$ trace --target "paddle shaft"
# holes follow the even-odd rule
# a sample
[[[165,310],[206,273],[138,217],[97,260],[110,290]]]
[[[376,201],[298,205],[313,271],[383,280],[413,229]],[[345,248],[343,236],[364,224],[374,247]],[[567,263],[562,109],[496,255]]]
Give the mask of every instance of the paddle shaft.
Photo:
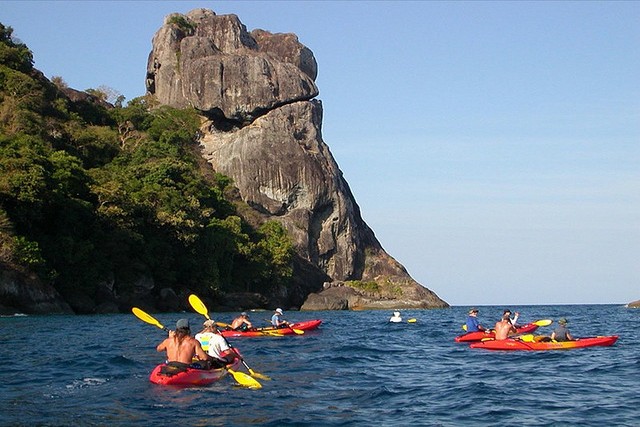
[[[195,310],[200,314],[204,315],[208,320],[211,320],[208,314],[208,309],[199,297],[193,294],[188,297],[190,303]],[[214,324],[214,327],[217,332],[223,339],[227,346],[236,353],[242,363],[245,367],[251,374],[251,375],[258,376],[248,365],[241,354],[231,345],[224,335],[223,336]],[[260,375],[261,378],[268,379],[266,376]]]
[[[300,329],[296,329],[292,327],[290,322],[286,321],[288,322],[284,325],[288,328],[292,330],[295,334],[300,335],[304,334],[304,331]],[[280,327],[273,325],[272,321],[269,319],[263,319],[267,322],[271,323],[273,328],[274,328],[274,331],[277,331],[279,329],[284,329]],[[267,328],[262,328],[265,329]]]

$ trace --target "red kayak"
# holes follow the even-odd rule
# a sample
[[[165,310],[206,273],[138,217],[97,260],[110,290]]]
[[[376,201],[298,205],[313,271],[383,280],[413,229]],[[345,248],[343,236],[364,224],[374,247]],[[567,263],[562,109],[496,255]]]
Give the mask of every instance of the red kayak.
[[[611,346],[618,340],[618,335],[612,336],[603,336],[579,338],[573,341],[565,341],[561,342],[549,341],[539,341],[542,337],[537,337],[529,336],[528,339],[523,338],[509,338],[505,340],[490,340],[471,343],[470,348],[481,348],[489,350],[503,350],[514,351],[518,350],[533,351],[564,350],[598,346]]]
[[[480,341],[484,339],[493,339],[495,336],[495,332],[493,329],[485,332],[481,331],[471,332],[455,337],[455,342],[471,342]],[[538,324],[544,321],[536,321],[528,324],[516,327],[518,334],[533,332],[541,325]]]
[[[211,369],[207,370],[201,369],[197,369],[190,367],[185,370],[176,367],[166,363],[161,364],[155,367],[151,373],[149,379],[153,383],[161,385],[186,386],[205,386],[218,381],[228,374],[228,367],[235,370],[240,366],[241,362],[238,358],[234,362],[226,368]]]
[[[313,330],[318,328],[322,322],[322,320],[317,319],[311,320],[294,323],[290,327],[278,328],[271,327],[257,328],[245,331],[229,330],[220,330],[221,335],[225,337],[250,337],[273,336],[280,336],[297,334],[301,334],[305,331]]]

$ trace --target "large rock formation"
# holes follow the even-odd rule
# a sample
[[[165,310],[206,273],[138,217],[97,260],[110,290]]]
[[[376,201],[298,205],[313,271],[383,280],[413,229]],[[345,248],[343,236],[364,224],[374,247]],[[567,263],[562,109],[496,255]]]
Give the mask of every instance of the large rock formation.
[[[285,226],[294,241],[297,253],[303,265],[298,271],[307,271],[295,282],[308,293],[322,291],[323,283],[327,289],[303,307],[311,309],[335,308],[447,307],[447,303],[413,280],[402,266],[384,251],[373,232],[363,220],[351,191],[321,135],[322,107],[314,80],[318,72],[314,54],[291,34],[274,34],[261,30],[248,32],[236,15],[218,15],[207,9],[197,9],[185,15],[170,14],[154,37],[147,69],[147,89],[160,103],[177,107],[193,106],[207,118],[201,140],[202,153],[214,170],[232,178],[241,198],[264,220],[277,219]],[[346,284],[355,296],[345,298],[330,290],[332,281]],[[299,305],[295,298],[289,298],[290,305]]]
[[[34,274],[18,271],[0,263],[0,314],[4,315],[18,313],[43,314],[57,313],[60,314],[65,313],[69,314],[73,312],[71,308],[51,285],[44,283]]]

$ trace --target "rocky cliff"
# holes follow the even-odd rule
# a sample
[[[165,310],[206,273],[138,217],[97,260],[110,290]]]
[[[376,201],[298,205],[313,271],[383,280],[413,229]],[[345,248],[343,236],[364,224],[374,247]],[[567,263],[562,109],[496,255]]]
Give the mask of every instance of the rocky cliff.
[[[207,9],[196,9],[185,15],[173,14],[166,17],[163,25],[155,34],[147,68],[146,89],[159,103],[176,107],[194,106],[206,119],[202,127],[201,147],[203,156],[214,170],[232,178],[242,200],[254,210],[247,216],[258,222],[270,219],[279,219],[293,238],[298,256],[296,287],[301,296],[312,294],[302,309],[344,308],[447,307],[447,303],[412,279],[403,266],[385,252],[372,231],[363,220],[356,202],[321,133],[323,111],[315,82],[317,66],[313,53],[292,34],[274,34],[261,30],[248,31],[236,15],[218,15]],[[292,306],[301,303],[297,297],[287,295]],[[283,296],[292,291],[283,288]]]

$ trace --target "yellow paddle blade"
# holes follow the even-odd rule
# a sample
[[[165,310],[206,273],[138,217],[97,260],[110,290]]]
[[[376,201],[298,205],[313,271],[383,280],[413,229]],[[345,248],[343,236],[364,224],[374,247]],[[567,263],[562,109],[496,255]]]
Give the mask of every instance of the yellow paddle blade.
[[[230,325],[222,322],[215,322],[216,324],[216,326],[223,327],[223,328],[230,327]]]
[[[304,332],[303,330],[291,328],[295,334],[301,335],[305,333]]]
[[[467,331],[467,325],[465,324],[460,327],[465,331]]]
[[[416,323],[417,321],[417,319],[413,318],[409,319],[406,321],[409,323]]]
[[[248,368],[250,375],[253,377],[265,380],[271,380],[271,378],[263,374],[259,373],[256,372],[249,368]]]
[[[246,387],[257,389],[261,388],[263,386],[259,382],[250,376],[244,373],[232,370],[233,369],[227,369],[231,374],[239,385]]]
[[[160,322],[153,317],[142,310],[136,307],[132,307],[132,313],[141,320],[145,322],[155,326],[161,329],[166,329]]]
[[[526,342],[535,342],[535,336],[532,334],[525,334],[527,335],[522,335],[518,337],[521,341]]]
[[[189,302],[194,309],[195,311],[204,316],[208,319],[210,319],[207,308],[201,300],[195,294],[191,294],[188,298]]]
[[[260,388],[262,387],[260,383],[246,374],[229,369],[228,370],[233,376],[236,381],[241,385],[252,388]],[[195,311],[209,319],[208,310],[204,303],[195,294],[191,294],[188,299]],[[245,367],[256,377],[260,375],[252,371],[243,358],[240,355],[240,359]],[[221,335],[224,340],[229,347],[229,348],[233,349],[232,345],[228,341],[225,337]],[[269,377],[263,376],[264,379],[270,379]]]
[[[544,320],[540,320],[533,322],[536,325],[540,327],[552,325],[551,324],[554,322],[550,319],[542,319]]]
[[[258,331],[262,334],[268,336],[280,336],[278,337],[284,336],[280,331],[276,330],[261,330],[263,331]]]

